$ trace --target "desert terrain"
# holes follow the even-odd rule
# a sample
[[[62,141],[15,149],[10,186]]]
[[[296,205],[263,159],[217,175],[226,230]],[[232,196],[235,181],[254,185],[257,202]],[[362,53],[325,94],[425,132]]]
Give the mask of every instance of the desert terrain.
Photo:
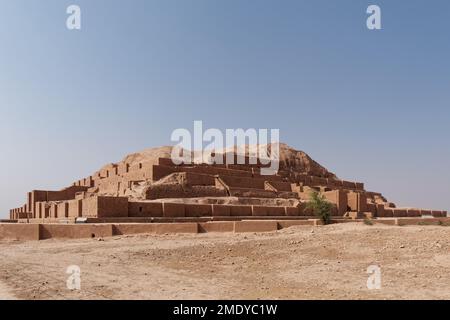
[[[188,235],[179,234],[122,236],[100,239],[72,240],[51,240],[29,242],[5,241],[0,242],[0,297],[6,299],[355,299],[450,299],[450,226],[390,226],[378,224],[368,225],[361,223],[344,223],[318,227],[297,226],[270,233],[215,233]],[[69,290],[66,286],[66,268],[70,265],[78,265],[81,269],[81,290]],[[369,290],[366,285],[368,276],[367,267],[374,264],[381,266],[382,286],[380,290]]]

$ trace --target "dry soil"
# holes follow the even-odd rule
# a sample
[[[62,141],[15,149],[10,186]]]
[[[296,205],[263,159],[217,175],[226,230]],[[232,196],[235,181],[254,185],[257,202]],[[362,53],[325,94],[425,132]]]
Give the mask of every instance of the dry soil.
[[[368,226],[361,223],[347,223],[319,227],[299,226],[272,233],[250,234],[215,233],[191,235],[147,235],[123,236],[101,239],[71,240],[51,240],[31,242],[6,241],[0,242],[0,298],[23,299],[450,299],[450,227],[438,226],[411,226],[403,227],[379,225]],[[81,290],[69,290],[65,283],[69,276],[66,271],[69,265],[78,265],[81,269]],[[367,268],[371,265],[378,265],[381,269],[381,289],[369,290],[366,285],[368,277]]]

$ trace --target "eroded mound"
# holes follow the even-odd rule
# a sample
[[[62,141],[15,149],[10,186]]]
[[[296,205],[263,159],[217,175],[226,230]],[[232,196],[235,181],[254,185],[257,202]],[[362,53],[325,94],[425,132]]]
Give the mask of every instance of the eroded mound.
[[[265,219],[276,216],[287,216],[301,219],[314,216],[314,212],[306,205],[311,199],[311,195],[316,192],[332,203],[330,215],[341,217],[420,217],[427,216],[442,217],[448,214],[444,211],[425,210],[410,208],[398,208],[379,193],[366,191],[363,183],[341,180],[302,151],[296,150],[285,144],[279,144],[279,170],[274,175],[265,175],[263,169],[266,165],[263,160],[268,156],[255,159],[259,146],[255,145],[245,145],[245,157],[241,158],[242,162],[237,162],[236,147],[217,151],[210,155],[215,159],[223,159],[217,163],[211,163],[196,152],[192,153],[192,163],[174,164],[171,158],[173,147],[168,146],[148,149],[128,155],[122,161],[106,165],[89,177],[77,181],[71,186],[58,191],[34,190],[27,195],[27,203],[23,206],[10,211],[11,220],[40,221],[64,219],[75,220],[80,217],[108,219],[121,218],[148,218],[164,220],[206,217],[221,219],[225,217],[246,217],[250,216]],[[273,156],[273,149],[277,145],[267,145],[268,152]]]

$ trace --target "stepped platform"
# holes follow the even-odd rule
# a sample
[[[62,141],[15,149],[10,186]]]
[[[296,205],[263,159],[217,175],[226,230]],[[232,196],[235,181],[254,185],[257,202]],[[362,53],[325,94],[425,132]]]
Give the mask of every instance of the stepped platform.
[[[399,208],[380,193],[364,190],[364,183],[342,180],[313,160],[304,152],[295,150],[285,145],[280,145],[280,171],[275,175],[261,175],[262,165],[259,160],[246,156],[243,163],[196,163],[175,165],[170,158],[171,147],[156,148],[129,155],[120,162],[108,164],[90,176],[78,180],[71,185],[58,191],[44,190],[32,190],[27,194],[25,205],[10,210],[9,224],[72,224],[81,219],[88,224],[107,223],[181,223],[236,222],[245,220],[308,221],[314,217],[307,205],[311,198],[312,192],[319,192],[331,205],[331,215],[334,221],[358,221],[358,219],[377,219],[381,221],[389,221],[393,219],[445,219],[448,215],[446,211],[414,208]],[[222,157],[226,161],[226,153]]]

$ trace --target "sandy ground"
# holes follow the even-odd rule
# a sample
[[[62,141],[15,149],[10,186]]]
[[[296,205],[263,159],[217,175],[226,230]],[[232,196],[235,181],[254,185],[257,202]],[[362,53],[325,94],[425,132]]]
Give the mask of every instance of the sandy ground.
[[[319,227],[302,226],[284,229],[275,233],[255,234],[226,234],[218,233],[191,235],[144,235],[82,240],[49,240],[38,242],[0,242],[0,297],[5,298],[32,299],[450,299],[450,227],[436,226],[417,226],[399,227],[379,225],[368,226],[361,223],[348,223]],[[81,269],[81,290],[69,290],[66,286],[68,265],[78,265]],[[368,276],[367,269],[371,265],[380,265],[382,289],[369,291],[366,284]]]
[[[16,300],[16,298],[12,293],[10,289],[4,284],[0,282],[0,300]]]

